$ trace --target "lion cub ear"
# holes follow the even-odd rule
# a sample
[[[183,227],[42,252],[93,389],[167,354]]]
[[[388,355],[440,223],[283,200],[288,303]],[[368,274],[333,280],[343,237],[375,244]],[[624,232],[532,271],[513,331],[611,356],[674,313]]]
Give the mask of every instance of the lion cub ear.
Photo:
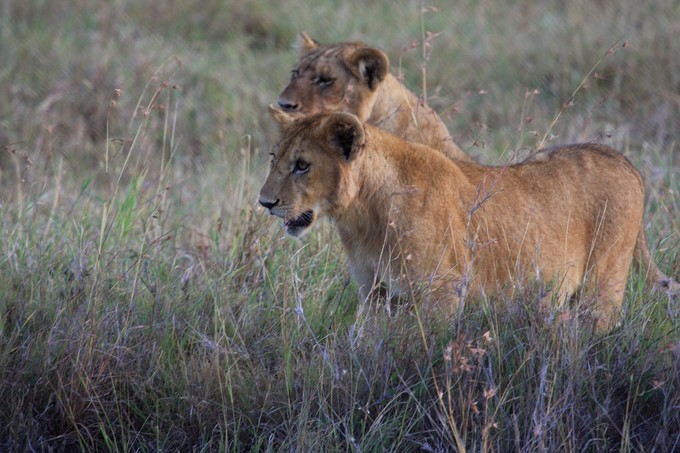
[[[281,131],[285,131],[295,120],[299,115],[288,113],[278,108],[272,104],[269,104],[268,110],[270,115],[275,121],[278,124]]]
[[[366,137],[364,126],[360,120],[354,115],[349,113],[334,113],[325,118],[320,126],[320,135],[323,140],[329,140],[334,148],[341,152],[345,160],[349,161],[355,158],[365,143]]]
[[[298,40],[295,46],[299,53],[301,57],[310,51],[320,46],[319,42],[313,39],[304,31],[300,32]]]
[[[389,70],[389,60],[386,54],[378,49],[368,48],[360,48],[354,52],[348,57],[347,62],[348,66],[355,76],[366,83],[370,90],[375,90],[380,82],[384,80]]]

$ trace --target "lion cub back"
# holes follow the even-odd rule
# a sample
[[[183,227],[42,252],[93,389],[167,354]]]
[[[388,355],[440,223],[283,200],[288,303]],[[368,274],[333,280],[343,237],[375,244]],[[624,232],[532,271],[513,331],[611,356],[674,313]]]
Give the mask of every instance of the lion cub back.
[[[492,244],[478,249],[477,259],[481,285],[497,284],[537,274],[547,281],[555,281],[564,297],[574,293],[582,284],[601,299],[606,318],[622,302],[626,283],[644,212],[644,187],[641,175],[624,155],[609,147],[592,144],[582,144],[557,147],[542,151],[538,157],[504,169],[486,167],[471,178],[481,187],[494,181],[493,194],[480,208],[477,217],[473,219],[480,243]]]

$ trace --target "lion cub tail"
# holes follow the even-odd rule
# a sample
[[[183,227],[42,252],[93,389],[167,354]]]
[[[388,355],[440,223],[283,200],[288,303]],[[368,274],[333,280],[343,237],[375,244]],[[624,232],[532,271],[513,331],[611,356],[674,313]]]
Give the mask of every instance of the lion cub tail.
[[[635,259],[639,265],[645,270],[647,281],[653,285],[654,289],[664,292],[674,299],[680,298],[680,283],[679,283],[663,273],[656,265],[650,252],[647,245],[644,232],[644,228],[641,224],[639,231],[635,249]]]

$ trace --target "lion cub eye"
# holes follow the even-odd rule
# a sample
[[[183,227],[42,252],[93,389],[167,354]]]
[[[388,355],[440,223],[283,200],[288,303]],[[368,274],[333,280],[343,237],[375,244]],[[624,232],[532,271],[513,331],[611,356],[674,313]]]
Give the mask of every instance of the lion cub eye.
[[[299,71],[295,69],[291,71],[291,81],[295,80],[299,75]]]
[[[294,174],[302,174],[306,173],[309,169],[310,168],[310,164],[304,160],[298,159],[295,163],[292,172]]]
[[[335,80],[331,78],[326,76],[317,76],[315,80],[315,83],[321,88],[325,88],[331,85],[334,81]]]

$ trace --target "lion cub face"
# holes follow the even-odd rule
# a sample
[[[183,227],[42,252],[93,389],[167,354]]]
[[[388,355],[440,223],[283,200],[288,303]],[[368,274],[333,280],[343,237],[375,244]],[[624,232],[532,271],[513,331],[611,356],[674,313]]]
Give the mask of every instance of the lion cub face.
[[[270,112],[285,134],[285,138],[274,147],[270,172],[260,192],[259,203],[269,210],[271,214],[281,218],[286,232],[295,237],[302,236],[319,216],[332,215],[348,204],[353,192],[348,175],[349,167],[358,154],[365,139],[363,127],[357,118],[352,115],[343,113],[330,116],[319,124],[312,126],[314,116],[296,121],[288,114],[270,106]]]
[[[323,112],[346,112],[355,114],[364,121],[369,117],[379,84],[383,81],[389,70],[389,60],[383,52],[370,48],[359,42],[337,44],[322,46],[303,32],[301,34],[300,59],[292,71],[290,81],[279,97],[278,106],[286,112],[297,112],[305,114],[313,114]]]

